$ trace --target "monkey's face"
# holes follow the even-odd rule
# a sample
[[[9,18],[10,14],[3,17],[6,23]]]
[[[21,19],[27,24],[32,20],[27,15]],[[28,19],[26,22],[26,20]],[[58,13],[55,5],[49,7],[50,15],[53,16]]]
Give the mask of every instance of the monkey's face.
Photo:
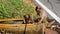
[[[27,20],[30,18],[28,17],[30,16],[26,15],[23,17]]]
[[[30,19],[30,15],[25,15],[25,19],[28,20]]]
[[[43,12],[42,11],[42,8],[38,8],[36,12],[39,13]]]
[[[26,14],[26,18],[29,18],[28,14],[27,16]]]
[[[40,9],[36,9],[38,10],[35,12],[40,13]]]

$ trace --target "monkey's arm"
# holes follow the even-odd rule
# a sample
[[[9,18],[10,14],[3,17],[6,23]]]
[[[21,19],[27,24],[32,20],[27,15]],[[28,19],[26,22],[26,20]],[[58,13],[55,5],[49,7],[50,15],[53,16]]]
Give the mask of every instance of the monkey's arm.
[[[42,21],[46,21],[47,17],[47,15],[45,11],[43,11],[41,15],[41,20],[39,21],[41,24]]]

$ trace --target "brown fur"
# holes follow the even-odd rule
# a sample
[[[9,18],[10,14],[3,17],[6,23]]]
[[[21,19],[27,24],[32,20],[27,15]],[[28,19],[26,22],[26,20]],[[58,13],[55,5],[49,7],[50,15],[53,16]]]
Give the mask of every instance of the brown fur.
[[[33,17],[29,14],[25,14],[27,15],[24,15],[25,22],[29,24],[32,24],[34,22]]]

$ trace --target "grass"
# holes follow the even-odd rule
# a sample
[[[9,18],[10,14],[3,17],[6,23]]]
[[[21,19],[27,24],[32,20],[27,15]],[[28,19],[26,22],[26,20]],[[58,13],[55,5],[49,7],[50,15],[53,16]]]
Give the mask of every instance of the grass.
[[[34,9],[30,4],[26,3],[21,0],[0,0],[0,19],[11,18],[23,18],[23,15],[28,14],[32,14],[34,17],[35,15],[36,14]]]

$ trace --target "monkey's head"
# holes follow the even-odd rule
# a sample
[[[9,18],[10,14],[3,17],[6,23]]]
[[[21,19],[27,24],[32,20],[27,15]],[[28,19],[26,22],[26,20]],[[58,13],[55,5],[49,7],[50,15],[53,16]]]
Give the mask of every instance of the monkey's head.
[[[25,19],[29,19],[30,18],[30,14],[28,14],[24,15],[24,17]]]
[[[35,11],[36,9],[37,14],[38,13],[42,12],[40,10],[43,8],[36,6]]]
[[[25,22],[28,23],[30,20],[31,22],[31,15],[29,14],[25,14],[27,15],[24,15]]]

